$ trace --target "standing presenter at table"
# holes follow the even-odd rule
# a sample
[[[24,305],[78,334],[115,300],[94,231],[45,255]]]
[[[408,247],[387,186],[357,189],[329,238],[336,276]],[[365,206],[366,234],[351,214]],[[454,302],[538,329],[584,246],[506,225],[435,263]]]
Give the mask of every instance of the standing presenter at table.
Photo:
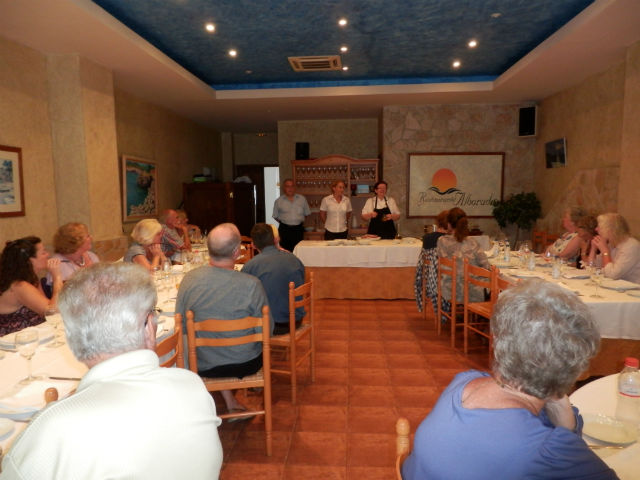
[[[280,246],[285,249],[292,252],[296,245],[303,239],[304,233],[304,223],[305,219],[310,213],[310,209],[306,198],[302,195],[295,193],[295,185],[292,179],[287,179],[282,183],[284,194],[274,201],[273,214],[273,218],[279,222],[278,232],[280,237]]]
[[[368,199],[362,211],[361,218],[370,220],[367,234],[377,235],[385,239],[394,239],[397,233],[394,221],[399,219],[400,212],[394,199],[386,196],[388,182],[380,181],[374,185],[375,196]]]
[[[348,224],[352,210],[350,199],[344,195],[345,184],[342,180],[334,181],[331,187],[333,193],[323,198],[321,202],[319,214],[321,220],[324,224],[325,229],[324,240],[345,239],[348,237]]]

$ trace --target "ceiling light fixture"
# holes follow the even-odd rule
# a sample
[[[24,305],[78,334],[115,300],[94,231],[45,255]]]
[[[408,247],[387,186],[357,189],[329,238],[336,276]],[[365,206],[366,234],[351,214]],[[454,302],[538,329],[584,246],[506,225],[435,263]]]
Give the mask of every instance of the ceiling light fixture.
[[[228,52],[229,56],[234,57],[238,56],[237,55],[237,51],[234,49],[230,49]]]
[[[478,45],[477,40],[473,39],[468,42],[468,47],[470,48],[474,48]]]
[[[341,18],[340,20],[339,18],[338,24],[343,27],[347,25],[347,23],[348,23],[346,18]]]
[[[452,64],[453,68],[459,68],[461,66],[461,62],[458,60],[454,60]]]
[[[492,13],[491,16],[493,18],[497,18],[501,17],[502,14],[499,12],[494,12],[496,13]]]
[[[343,45],[343,46],[340,47],[340,51],[344,53],[346,53],[348,51],[348,47]]]
[[[207,23],[205,26],[205,28],[208,32],[213,33],[215,30],[215,25],[212,23]]]
[[[343,72],[344,71],[348,71],[349,67],[345,65],[345,66],[342,67]]]

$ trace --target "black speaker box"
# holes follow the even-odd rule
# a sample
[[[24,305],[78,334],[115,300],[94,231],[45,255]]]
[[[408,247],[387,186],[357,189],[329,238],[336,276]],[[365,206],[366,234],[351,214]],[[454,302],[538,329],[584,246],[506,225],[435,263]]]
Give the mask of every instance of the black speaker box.
[[[530,106],[528,107],[521,107],[519,110],[518,136],[523,137],[536,135],[536,124],[537,106]]]
[[[309,159],[309,143],[307,142],[296,142],[295,157],[296,160],[302,160]]]

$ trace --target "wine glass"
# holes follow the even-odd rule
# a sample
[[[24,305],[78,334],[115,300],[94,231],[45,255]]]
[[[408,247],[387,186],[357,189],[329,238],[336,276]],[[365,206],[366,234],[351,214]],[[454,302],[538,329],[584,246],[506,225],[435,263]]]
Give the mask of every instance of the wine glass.
[[[46,323],[52,326],[54,330],[54,341],[48,344],[48,348],[56,348],[65,344],[61,341],[59,333],[60,333],[61,319],[60,315],[57,309],[53,308],[48,308],[44,313]]]
[[[543,257],[543,258],[547,265],[548,266],[553,259],[553,254],[551,253],[552,252],[548,250],[544,252]]]
[[[598,294],[598,288],[601,284],[602,280],[602,269],[598,267],[593,267],[593,269],[591,275],[591,279],[592,281],[595,285],[595,293],[591,295],[589,295],[593,298],[604,298],[603,296]]]
[[[28,371],[28,376],[20,381],[21,384],[28,384],[38,379],[32,375],[32,369],[31,358],[35,355],[36,349],[39,343],[39,337],[37,329],[32,329],[27,329],[17,332],[15,336],[15,342],[16,348],[20,355],[27,359]]]

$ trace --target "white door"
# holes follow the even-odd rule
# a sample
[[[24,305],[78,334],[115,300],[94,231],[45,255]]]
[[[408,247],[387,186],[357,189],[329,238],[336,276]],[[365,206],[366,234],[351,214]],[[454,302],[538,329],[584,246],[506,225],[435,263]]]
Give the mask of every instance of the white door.
[[[265,167],[264,170],[265,212],[265,222],[274,225],[279,226],[278,222],[273,217],[273,206],[276,199],[281,195],[279,181],[279,167]]]

